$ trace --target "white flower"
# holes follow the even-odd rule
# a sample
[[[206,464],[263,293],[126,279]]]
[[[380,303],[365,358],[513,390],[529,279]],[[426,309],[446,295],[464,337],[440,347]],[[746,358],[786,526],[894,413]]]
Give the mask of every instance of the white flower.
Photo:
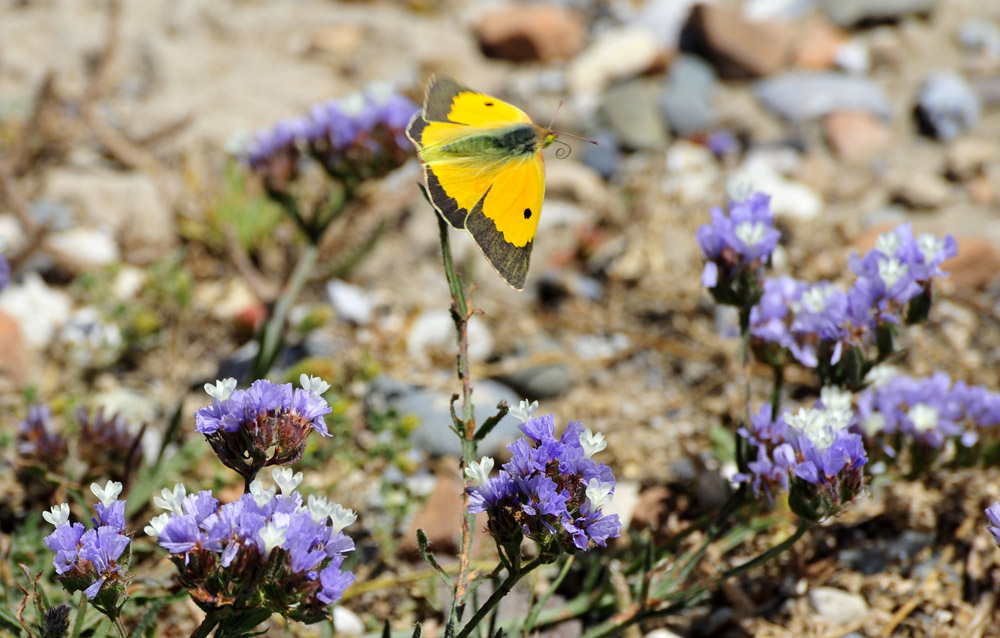
[[[825,411],[826,422],[828,426],[834,433],[848,428],[853,417],[852,411],[848,408],[839,408],[835,409],[829,409]]]
[[[321,396],[327,392],[330,388],[330,384],[324,381],[319,377],[309,376],[304,373],[300,375],[300,384],[303,390],[309,391]]]
[[[734,202],[742,202],[748,199],[757,189],[752,182],[745,180],[736,180],[728,183],[726,188],[729,199]]]
[[[49,511],[42,513],[43,519],[57,528],[68,521],[70,512],[69,505],[65,503],[52,506]]]
[[[518,407],[511,407],[508,413],[523,423],[532,419],[534,414],[538,408],[538,402],[534,401],[529,404],[527,400],[521,400]]]
[[[830,410],[850,410],[852,406],[853,394],[849,391],[836,386],[826,386],[821,389],[820,398],[825,409]]]
[[[885,284],[887,289],[891,289],[899,280],[908,273],[909,267],[894,257],[887,260],[880,260],[878,266],[879,275]]]
[[[108,480],[103,489],[98,483],[92,483],[90,487],[92,492],[101,502],[106,508],[117,500],[123,489],[122,483]]]
[[[154,497],[154,504],[159,507],[166,510],[171,511],[180,516],[184,514],[183,509],[183,502],[186,496],[186,489],[184,485],[180,483],[176,483],[172,491],[167,488],[162,488],[161,493],[162,497]]]
[[[490,457],[485,456],[477,462],[473,462],[465,468],[464,472],[466,477],[475,485],[483,485],[488,479],[490,473],[495,463],[494,459]]]
[[[602,483],[596,478],[592,478],[589,482],[586,491],[586,496],[594,508],[600,508],[608,504],[612,501],[612,494],[613,484],[609,483]]]
[[[301,484],[303,477],[302,472],[294,473],[292,469],[288,468],[274,468],[272,471],[272,476],[275,482],[280,489],[283,495],[288,495],[294,492],[297,487]]]
[[[876,389],[887,385],[890,380],[899,375],[899,371],[898,367],[888,364],[882,364],[874,367],[865,375],[865,382]]]
[[[917,245],[923,256],[925,263],[931,263],[937,255],[943,251],[945,246],[945,241],[930,233],[923,233],[917,236]]]
[[[892,231],[883,233],[878,236],[875,245],[875,249],[887,257],[893,258],[903,243],[897,232]]]
[[[260,529],[259,533],[264,545],[265,554],[269,554],[273,549],[282,545],[285,541],[288,527],[279,524],[272,519],[264,528]]]
[[[214,399],[221,402],[228,400],[237,386],[237,382],[235,378],[230,377],[222,380],[217,380],[215,384],[206,383],[204,386],[205,392]]]
[[[835,439],[834,433],[828,422],[826,413],[822,410],[811,408],[800,408],[796,414],[785,412],[785,420],[788,425],[794,428],[810,439],[817,449],[822,450],[828,449]]]
[[[766,227],[764,223],[760,221],[744,221],[736,226],[734,233],[747,247],[752,247],[763,241],[766,235]]]
[[[333,511],[333,506],[326,497],[318,497],[314,495],[309,495],[307,501],[307,508],[312,519],[316,522],[324,521]]]
[[[145,526],[144,530],[147,535],[157,538],[171,518],[170,513],[163,513],[152,518],[147,526]]]
[[[272,486],[266,489],[264,488],[263,483],[258,479],[254,479],[250,485],[250,492],[255,502],[259,507],[263,507],[269,503],[274,497],[276,493],[276,488]]]
[[[883,414],[879,412],[872,412],[861,424],[861,425],[867,435],[870,437],[874,436],[883,430],[887,424],[887,420]]]
[[[812,286],[805,290],[801,298],[801,305],[805,307],[809,312],[816,313],[822,312],[826,307],[827,300],[836,293],[836,288],[831,285],[826,285],[821,284]]]
[[[937,407],[922,403],[917,403],[909,409],[907,414],[909,418],[913,423],[915,429],[919,432],[925,432],[937,427],[939,420],[939,410]]]
[[[331,520],[332,534],[336,534],[340,532],[345,528],[356,521],[357,517],[356,513],[352,510],[345,508],[338,504],[333,504],[331,508],[330,518]]]
[[[589,458],[608,447],[604,436],[601,432],[593,433],[588,427],[580,436],[580,442],[584,450],[585,456]]]

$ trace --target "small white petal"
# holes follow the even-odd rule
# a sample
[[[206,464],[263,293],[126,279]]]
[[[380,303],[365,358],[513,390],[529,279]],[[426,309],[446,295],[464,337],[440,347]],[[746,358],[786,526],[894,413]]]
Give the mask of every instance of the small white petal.
[[[909,409],[907,415],[913,423],[915,429],[919,432],[926,432],[936,427],[939,422],[939,408],[923,403],[918,403]]]
[[[821,389],[820,398],[824,407],[828,410],[850,410],[852,406],[853,394],[848,390],[843,389],[837,386],[826,386]]]
[[[229,399],[236,387],[237,383],[235,378],[230,377],[225,379],[219,380],[214,384],[206,383],[204,387],[207,394],[220,402]]]
[[[57,528],[64,523],[68,522],[70,512],[69,505],[65,503],[52,506],[49,511],[42,513],[43,519]]]
[[[902,240],[897,233],[893,231],[889,231],[878,236],[876,240],[875,249],[887,257],[894,257],[902,244]]]
[[[594,433],[588,428],[580,436],[580,442],[584,450],[585,456],[589,458],[608,447],[604,436],[601,432]]]
[[[285,541],[288,527],[280,524],[272,520],[263,528],[259,532],[261,539],[265,544],[264,553],[269,554],[273,549],[282,545]]]
[[[472,463],[465,468],[465,476],[475,485],[482,485],[488,480],[490,472],[493,468],[495,463],[493,458],[484,456],[480,461]]]
[[[750,221],[746,221],[737,225],[733,232],[737,238],[744,242],[748,247],[753,247],[765,239],[767,228],[763,222],[759,221],[754,222]]]
[[[302,472],[295,473],[289,468],[274,468],[272,471],[272,477],[280,489],[283,495],[288,495],[294,492],[296,488],[300,485],[303,479]]]
[[[300,384],[303,389],[314,393],[321,396],[327,392],[330,388],[330,384],[322,380],[320,377],[310,376],[303,373],[300,376]]]
[[[594,508],[600,508],[610,503],[612,499],[611,493],[613,487],[611,483],[601,483],[597,478],[592,478],[589,482],[586,491],[586,496]]]
[[[272,486],[266,489],[264,488],[263,483],[258,479],[256,479],[250,483],[250,492],[255,502],[259,507],[263,507],[272,501],[276,493],[276,488]]]
[[[162,497],[154,497],[154,504],[162,509],[170,510],[177,515],[183,515],[183,502],[186,495],[186,489],[184,485],[180,483],[176,483],[172,491],[167,488],[162,488],[161,493]]]
[[[345,528],[356,521],[357,517],[356,513],[352,510],[345,508],[338,504],[332,504],[330,516],[331,521],[332,533],[337,534]]]
[[[144,530],[147,535],[157,538],[169,521],[171,517],[169,513],[163,513],[152,518],[147,526],[145,526]]]
[[[333,511],[333,506],[326,497],[318,497],[311,494],[307,500],[307,508],[310,513],[311,518],[316,522],[324,521]]]
[[[526,400],[521,400],[518,407],[511,407],[507,413],[523,423],[532,419],[534,414],[538,408],[538,404],[537,400],[530,403]]]
[[[108,480],[103,488],[98,483],[92,483],[90,487],[92,492],[106,508],[117,500],[122,491],[123,485],[119,482],[115,482]]]

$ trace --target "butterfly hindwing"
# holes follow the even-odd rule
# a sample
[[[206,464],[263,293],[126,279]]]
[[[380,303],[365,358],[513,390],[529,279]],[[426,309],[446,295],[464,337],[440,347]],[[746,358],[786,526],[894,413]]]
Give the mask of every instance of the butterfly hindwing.
[[[466,220],[465,227],[473,236],[492,265],[511,286],[519,290],[524,287],[544,194],[544,170],[541,153],[537,152],[533,157],[510,161],[498,171],[486,195],[471,210]]]

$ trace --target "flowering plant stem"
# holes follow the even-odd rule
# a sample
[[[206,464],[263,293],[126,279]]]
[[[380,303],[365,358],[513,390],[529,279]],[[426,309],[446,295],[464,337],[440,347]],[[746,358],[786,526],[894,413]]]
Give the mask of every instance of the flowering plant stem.
[[[265,378],[277,357],[282,344],[288,315],[292,305],[298,297],[316,265],[318,257],[318,244],[311,238],[306,245],[292,274],[276,302],[271,316],[263,328],[259,341],[260,345],[253,369],[253,379]]]
[[[517,558],[513,562],[506,578],[483,605],[479,608],[469,621],[456,636],[456,638],[468,638],[486,617],[510,591],[518,581],[537,567],[551,561],[551,557],[544,554],[522,566]]]
[[[477,445],[474,409],[471,397],[472,389],[469,371],[468,344],[468,320],[470,316],[469,307],[464,283],[455,269],[451,253],[447,222],[435,211],[439,227],[443,264],[452,300],[451,313],[456,329],[456,338],[458,346],[457,371],[462,384],[462,418],[458,418],[452,409],[453,424],[462,441],[462,458],[460,468],[464,473],[464,468],[475,462],[477,455]],[[471,530],[474,523],[474,515],[469,512],[469,494],[463,492],[463,508],[464,514],[461,525],[461,542],[459,572],[455,583],[452,603],[447,624],[449,628],[453,627],[461,615],[469,579],[469,562],[472,538]]]

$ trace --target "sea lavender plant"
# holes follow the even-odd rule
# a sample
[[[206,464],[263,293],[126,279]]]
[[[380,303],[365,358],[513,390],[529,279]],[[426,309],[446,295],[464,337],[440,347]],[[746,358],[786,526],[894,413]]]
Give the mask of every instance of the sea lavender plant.
[[[696,237],[706,262],[702,274],[702,284],[709,289],[718,303],[749,309],[761,296],[760,283],[763,277],[763,271],[779,241],[781,233],[773,227],[774,215],[770,207],[770,197],[762,193],[753,193],[744,198],[730,202],[728,215],[718,206],[710,211],[712,222],[697,228]]]
[[[253,382],[248,389],[236,389],[236,379],[229,378],[205,385],[205,390],[212,399],[211,404],[195,412],[196,430],[205,436],[222,462],[242,476],[248,489],[259,470],[267,466],[292,464],[302,457],[307,436],[314,430],[324,437],[331,437],[323,417],[333,410],[322,396],[330,387],[320,379],[303,374],[300,378],[301,388],[293,389],[292,383],[276,384],[264,379]]]
[[[238,500],[221,505],[209,490],[188,494],[183,484],[176,484],[172,490],[164,488],[154,503],[167,511],[153,518],[144,530],[172,555],[179,581],[208,616],[203,627],[206,632],[219,624],[221,632],[248,630],[274,612],[308,624],[329,618],[328,605],[338,601],[355,577],[341,566],[355,544],[342,530],[356,520],[355,513],[321,497],[309,496],[306,502],[296,490],[303,476],[287,468],[274,468],[271,473],[277,486],[265,487],[259,479],[250,482],[250,491]]]
[[[69,523],[69,504],[56,505],[42,515],[56,530],[44,538],[45,545],[56,554],[53,560],[57,579],[69,593],[82,591],[91,604],[111,620],[124,638],[125,634],[120,618],[121,609],[128,598],[128,588],[131,578],[128,568],[131,554],[126,552],[133,534],[125,530],[125,500],[117,500],[122,490],[121,483],[108,481],[103,488],[95,482],[90,488],[99,501],[95,506],[94,528],[86,529],[82,523]]]
[[[496,477],[488,477],[495,461],[488,456],[466,468],[466,474],[474,486],[470,488],[469,510],[473,513],[487,512],[489,533],[512,562],[519,553],[522,539],[526,536],[538,543],[541,553],[555,558],[564,552],[572,553],[606,545],[608,539],[619,536],[620,525],[617,515],[603,516],[601,508],[610,502],[614,491],[615,480],[610,468],[594,460],[593,455],[606,447],[603,435],[584,429],[581,423],[572,420],[560,438],[555,438],[553,414],[528,420],[519,427],[524,435],[507,447],[513,455]]]
[[[101,474],[109,477],[113,480],[128,484],[128,480],[138,466],[142,452],[141,441],[145,428],[145,424],[135,432],[130,429],[124,417],[119,414],[106,415],[104,408],[98,408],[92,416],[82,405],[77,411],[77,421],[80,428],[78,440],[78,451],[80,459],[86,462],[88,466],[87,475]]]
[[[28,407],[26,418],[20,422],[17,435],[17,449],[22,462],[34,464],[53,470],[59,468],[66,459],[68,452],[68,444],[66,439],[52,427],[50,409],[45,404],[33,404]]]

